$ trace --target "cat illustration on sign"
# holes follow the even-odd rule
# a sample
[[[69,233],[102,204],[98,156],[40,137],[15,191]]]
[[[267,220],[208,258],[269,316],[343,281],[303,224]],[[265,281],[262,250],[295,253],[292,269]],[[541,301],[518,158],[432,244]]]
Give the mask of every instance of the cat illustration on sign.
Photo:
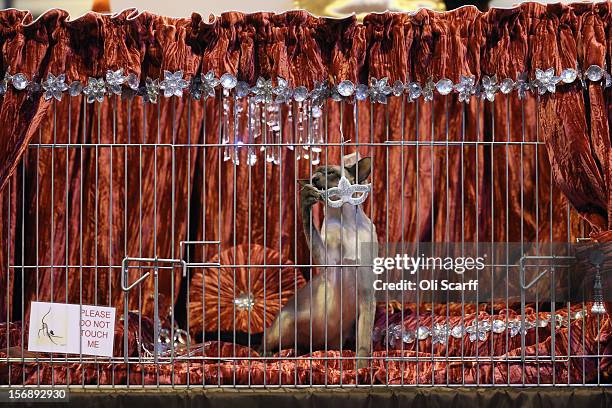
[[[59,336],[49,325],[45,320],[51,312],[51,307],[48,311],[41,319],[41,326],[38,332],[38,338],[41,339],[41,331],[44,340],[48,338],[52,344],[60,346],[64,346],[66,344],[61,344],[57,342],[56,343],[56,339],[61,339],[65,337]],[[66,330],[61,330],[64,331]]]

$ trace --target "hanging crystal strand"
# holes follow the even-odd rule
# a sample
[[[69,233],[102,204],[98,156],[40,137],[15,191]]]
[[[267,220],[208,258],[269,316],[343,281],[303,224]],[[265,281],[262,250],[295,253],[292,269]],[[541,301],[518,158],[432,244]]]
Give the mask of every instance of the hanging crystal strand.
[[[297,105],[297,116],[296,137],[297,141],[296,150],[296,160],[300,160],[302,158],[303,146],[304,141],[303,138],[304,125],[303,102],[298,100]]]
[[[280,164],[280,159],[282,138],[280,122],[281,118],[281,105],[278,103],[274,103],[274,108],[272,113],[274,118],[274,120],[271,128],[273,136],[273,142],[277,145],[272,149],[273,161],[274,164]]]
[[[222,95],[222,104],[223,108],[222,121],[223,119],[222,128],[222,144],[225,145],[224,148],[223,160],[226,161],[230,160],[232,158],[231,153],[231,147],[229,146],[230,140],[230,124],[229,113],[230,109],[229,90],[224,88]]]
[[[295,138],[294,142],[297,141],[296,152],[296,160],[300,160],[304,151],[303,147],[304,141],[303,135],[304,133],[304,121],[305,101],[307,101],[308,94],[308,90],[304,86],[300,86],[295,89],[293,93],[293,98],[297,104],[296,109],[296,118],[297,122],[296,127],[296,133],[294,137]]]
[[[310,156],[312,164],[315,165],[319,164],[320,160],[321,145],[323,141],[323,125],[322,121],[323,111],[321,106],[313,105],[311,109],[312,124],[308,142],[310,146]]]
[[[307,118],[307,127],[305,133],[305,138],[303,148],[303,158],[308,160],[310,157],[310,146],[312,142],[312,136],[314,124],[313,109],[317,108],[311,104],[313,103],[309,99],[306,106]],[[308,125],[308,120],[310,122]]]
[[[288,109],[287,122],[288,126],[287,129],[293,130],[293,102],[289,100],[288,105]],[[286,147],[290,150],[294,150],[294,140],[289,140]],[[287,133],[292,136],[293,132],[291,131]],[[288,136],[289,139],[292,137]]]
[[[309,152],[310,147],[309,145],[311,137],[312,129],[313,122],[312,117],[311,107],[312,105],[310,100],[307,100],[304,109],[304,118],[306,123],[306,127],[304,131],[304,136],[302,140],[303,141],[302,150],[302,157],[305,161],[310,159],[310,150]]]
[[[234,140],[232,152],[232,160],[235,165],[240,165],[239,154],[239,148],[243,145],[243,141],[240,139],[239,126],[239,115],[243,110],[242,101],[240,103],[235,93],[234,96],[234,107],[233,111],[234,115],[234,127],[233,132]]]
[[[270,143],[274,143],[274,132],[273,127],[274,123],[274,104],[266,103],[264,109],[264,141],[266,162],[270,163],[274,162],[275,157],[274,154],[274,146],[266,146]]]
[[[252,100],[253,98],[249,97],[247,104],[247,110],[248,136],[248,140],[249,144],[247,150],[247,165],[251,166],[255,165],[257,161],[257,157],[256,152],[253,146],[255,134],[255,128],[254,123],[255,121],[254,116],[254,112],[256,104]]]
[[[322,107],[316,106],[313,110],[313,129],[311,152],[311,161],[313,165],[318,165],[320,162],[320,154],[322,150],[322,146],[324,142],[323,137],[323,112]]]

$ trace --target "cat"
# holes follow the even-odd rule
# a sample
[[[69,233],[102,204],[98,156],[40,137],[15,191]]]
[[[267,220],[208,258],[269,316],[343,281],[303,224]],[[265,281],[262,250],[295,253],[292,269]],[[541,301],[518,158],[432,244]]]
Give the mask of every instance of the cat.
[[[265,351],[297,347],[299,351],[338,350],[354,332],[357,322],[356,351],[359,368],[367,367],[372,345],[372,334],[375,311],[373,260],[377,256],[378,246],[376,228],[360,206],[345,203],[339,208],[325,207],[325,218],[319,231],[312,221],[312,207],[318,203],[325,203],[322,192],[337,185],[343,173],[339,165],[317,167],[310,180],[300,180],[300,206],[303,228],[312,256],[312,264],[328,266],[319,267],[321,273],[315,276],[288,301],[266,332]],[[364,183],[371,171],[371,158],[353,159],[357,163],[347,164],[352,156],[346,156],[344,174],[351,184]],[[333,265],[356,265],[342,267]]]

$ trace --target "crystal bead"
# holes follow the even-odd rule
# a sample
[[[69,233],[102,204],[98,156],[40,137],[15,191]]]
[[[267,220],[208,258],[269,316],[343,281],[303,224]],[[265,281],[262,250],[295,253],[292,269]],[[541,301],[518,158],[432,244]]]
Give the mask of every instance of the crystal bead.
[[[521,324],[520,320],[512,320],[514,321],[509,321],[507,324],[507,326],[510,330],[510,335],[511,337],[515,337],[518,333],[519,334],[521,328]]]
[[[550,320],[548,320],[550,319],[545,317],[540,319],[536,322],[539,328],[545,328],[548,324]]]
[[[361,101],[365,100],[368,96],[368,88],[367,86],[363,84],[359,84],[356,88],[355,93],[355,98],[360,101]]]
[[[536,327],[536,325],[535,321],[527,320],[525,321],[524,330],[526,331],[532,329]]]
[[[493,333],[499,334],[503,332],[504,331],[506,327],[505,322],[501,320],[495,319],[493,322],[492,327],[491,329]]]
[[[591,81],[595,82],[599,81],[603,78],[604,74],[604,70],[600,67],[596,65],[592,65],[586,70],[585,74],[587,78]]]
[[[406,330],[403,331],[402,337],[402,341],[405,343],[411,343],[415,341],[416,337],[416,335],[414,331],[406,329]]]
[[[226,73],[222,75],[220,79],[220,83],[224,89],[228,89],[228,90],[232,89],[237,86],[237,81],[236,77],[228,73]]]
[[[398,81],[395,81],[392,87],[392,91],[395,96],[399,96],[403,94],[404,90],[404,85],[401,81],[397,80]]]
[[[242,310],[248,310],[252,308],[255,303],[253,297],[254,296],[250,293],[242,293],[234,299],[234,305],[235,303],[237,309]]]
[[[569,84],[575,81],[577,77],[577,72],[576,70],[571,68],[567,68],[562,71],[560,77],[563,83]]]
[[[15,89],[19,90],[23,90],[27,87],[28,81],[24,74],[18,73],[12,77],[12,83]]]
[[[436,89],[440,95],[448,95],[453,89],[453,84],[451,80],[445,78],[440,80],[436,83]]]
[[[249,84],[243,81],[241,81],[237,83],[235,91],[236,92],[236,96],[240,98],[247,96],[249,94],[250,90]]]
[[[514,82],[509,78],[505,78],[507,79],[502,80],[500,84],[500,89],[503,94],[508,94],[513,91],[514,86]]]
[[[345,80],[339,83],[337,87],[337,90],[340,95],[344,97],[348,97],[352,95],[353,94],[355,90],[355,86],[354,85],[351,81]]]
[[[322,116],[322,111],[320,107],[318,106],[313,106],[311,111],[313,119],[314,118],[318,118]]]
[[[585,314],[584,310],[580,310],[580,311],[575,312],[574,317],[574,319],[578,320],[581,319],[585,316]]]
[[[308,91],[304,86],[300,86],[296,88],[295,88],[294,92],[293,97],[296,102],[301,102],[305,101],[308,97]]]
[[[462,338],[464,333],[463,327],[462,325],[453,326],[450,332],[451,336],[457,339],[458,339]]]
[[[134,73],[130,73],[127,77],[127,83],[130,89],[131,88],[133,90],[137,90],[139,86],[139,80],[137,76]]]
[[[422,89],[420,85],[420,84],[413,82],[407,85],[407,86],[409,98],[412,100],[416,99],[420,97],[422,93]]]
[[[251,149],[250,148],[247,154],[247,165],[252,166],[256,164],[257,160],[257,156],[255,152]]]
[[[429,336],[430,332],[429,328],[423,326],[419,326],[416,333],[416,337],[419,339],[417,340],[425,340]]]

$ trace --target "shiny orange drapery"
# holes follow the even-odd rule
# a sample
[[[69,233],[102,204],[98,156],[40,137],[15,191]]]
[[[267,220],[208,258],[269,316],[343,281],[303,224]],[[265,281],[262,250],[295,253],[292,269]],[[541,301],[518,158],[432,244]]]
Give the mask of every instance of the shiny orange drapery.
[[[304,162],[295,167],[293,152],[284,151],[282,166],[258,165],[252,168],[253,189],[233,188],[246,185],[249,173],[245,165],[234,171],[232,164],[222,164],[221,177],[204,180],[201,169],[218,170],[219,151],[176,150],[176,184],[171,184],[172,155],[166,150],[143,150],[143,159],[107,149],[61,152],[27,150],[31,141],[84,143],[117,141],[187,143],[189,137],[212,144],[218,140],[216,101],[203,102],[189,107],[187,98],[164,100],[157,106],[131,102],[117,98],[83,108],[82,98],[65,99],[54,106],[35,94],[8,92],[0,106],[0,184],[2,199],[0,278],[1,297],[0,320],[13,313],[6,309],[16,291],[26,304],[33,299],[78,301],[81,286],[85,303],[122,305],[117,271],[86,268],[71,270],[46,267],[52,265],[118,265],[124,256],[178,257],[180,240],[203,238],[202,229],[191,233],[186,214],[188,201],[206,221],[206,239],[219,239],[224,247],[250,240],[280,250],[284,257],[308,264],[308,255],[293,204],[295,180],[309,172]],[[611,3],[607,3],[568,6],[524,4],[514,9],[483,12],[468,7],[441,14],[423,10],[413,15],[388,13],[368,16],[362,24],[351,18],[340,20],[316,18],[298,10],[280,15],[228,13],[208,22],[197,14],[183,20],[127,11],[112,17],[92,13],[71,22],[64,11],[52,10],[34,21],[26,11],[0,11],[1,71],[22,72],[30,78],[65,72],[70,81],[102,76],[110,68],[156,78],[165,70],[183,70],[187,78],[212,69],[219,75],[227,71],[252,84],[258,76],[287,78],[291,84],[311,87],[319,79],[366,81],[371,77],[421,81],[446,77],[457,82],[461,74],[478,78],[485,74],[516,78],[524,71],[533,77],[535,68],[609,66]],[[402,127],[400,99],[393,99],[387,107],[359,104],[359,137],[378,142],[386,140],[461,140],[462,110],[466,109],[465,140],[545,140],[547,151],[530,146],[495,149],[468,147],[448,153],[442,148],[420,148],[418,172],[414,148],[361,149],[361,154],[374,156],[372,215],[381,241],[418,240],[562,240],[580,233],[572,223],[568,232],[561,193],[587,221],[599,238],[607,236],[611,211],[610,178],[609,91],[590,83],[585,91],[576,83],[559,86],[558,93],[520,101],[513,95],[488,103],[462,105],[454,97],[437,97],[433,105],[423,103],[406,105],[406,121]],[[338,105],[329,106],[329,141],[338,141]],[[143,222],[138,216],[135,184],[139,166],[143,172]],[[22,264],[42,266],[35,271],[24,269],[21,286],[9,265]],[[345,135],[355,135],[350,105],[345,107]],[[238,205],[213,206],[221,193],[225,205],[236,196]],[[338,148],[328,148],[328,161],[337,162]],[[161,286],[169,294],[171,276],[163,276]],[[245,205],[249,202],[253,217],[249,226]],[[145,283],[145,295],[151,293],[152,282]],[[175,292],[181,278],[178,270],[175,275]],[[175,211],[167,204],[174,193]],[[143,301],[150,311],[151,301],[146,295]],[[506,196],[506,165],[510,188]],[[551,174],[556,188],[549,192]],[[464,181],[456,176],[463,166]],[[518,190],[522,173],[524,188]]]

